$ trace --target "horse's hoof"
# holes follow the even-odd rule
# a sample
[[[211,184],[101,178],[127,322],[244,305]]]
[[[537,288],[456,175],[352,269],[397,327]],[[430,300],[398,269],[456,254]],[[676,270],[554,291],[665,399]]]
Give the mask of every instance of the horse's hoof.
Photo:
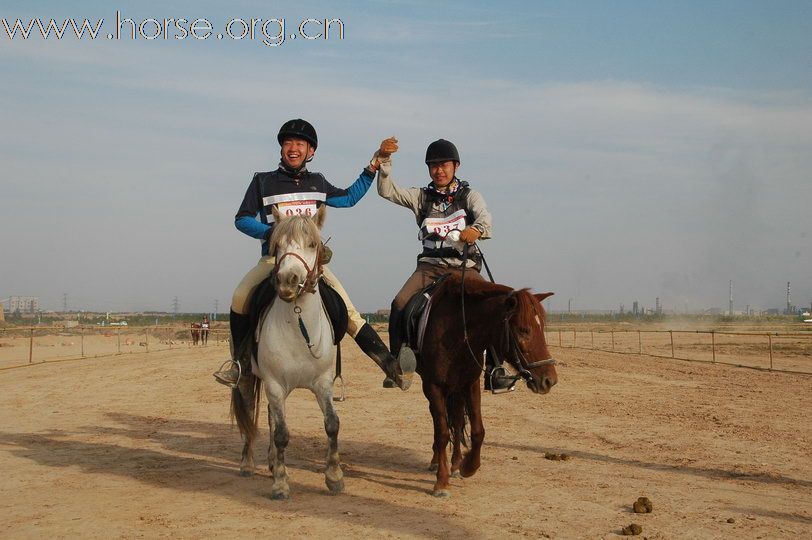
[[[459,470],[455,470],[451,472],[451,477],[454,478],[462,478],[462,476]]]
[[[450,491],[445,489],[440,489],[442,490],[436,490],[432,492],[432,495],[437,498],[449,498],[451,495]]]
[[[288,500],[290,497],[289,492],[283,491],[275,491],[271,493],[271,497],[269,497],[273,500]]]
[[[253,470],[245,469],[241,469],[239,472],[239,476],[242,477],[251,477],[255,474]]]
[[[326,484],[328,488],[331,495],[335,495],[339,494],[344,491],[344,487],[345,487],[343,479],[336,481],[332,481],[326,478]]]
[[[437,472],[438,470],[438,464],[436,463],[431,463],[428,467],[428,471],[433,472]]]

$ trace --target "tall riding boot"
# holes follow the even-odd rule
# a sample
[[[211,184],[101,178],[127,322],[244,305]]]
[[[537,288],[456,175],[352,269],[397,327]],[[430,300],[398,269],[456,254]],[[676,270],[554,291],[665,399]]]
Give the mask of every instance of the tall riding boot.
[[[373,328],[365,323],[354,339],[365,354],[374,360],[387,376],[391,379],[404,391],[410,387],[416,367],[416,359],[413,353],[409,354],[402,354],[396,359],[389,351]],[[403,348],[404,352],[408,348]]]
[[[250,323],[249,316],[237,313],[231,310],[229,319],[231,335],[231,346],[232,360],[228,369],[216,372],[213,375],[217,381],[225,385],[232,386],[236,385],[241,374],[245,374],[250,373],[250,355],[244,353],[242,345],[250,330]]]
[[[508,377],[505,369],[492,348],[488,348],[484,353],[485,359],[485,377],[484,388],[495,394],[505,393],[515,390],[515,379]]]
[[[397,358],[401,350],[402,336],[402,328],[401,328],[404,310],[397,309],[393,302],[391,306],[388,329],[390,346],[390,353]],[[393,388],[397,387],[396,382],[388,376],[383,381],[382,386],[385,388]],[[404,354],[407,354],[404,350]]]

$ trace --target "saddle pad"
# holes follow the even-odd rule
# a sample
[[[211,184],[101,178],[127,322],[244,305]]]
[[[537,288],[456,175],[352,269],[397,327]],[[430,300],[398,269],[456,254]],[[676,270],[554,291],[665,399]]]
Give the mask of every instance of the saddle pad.
[[[418,327],[416,347],[416,351],[418,352],[422,350],[422,345],[428,320],[432,305],[432,298],[429,294],[425,293],[423,294],[428,298],[418,323]]]
[[[319,283],[319,289],[323,305],[332,324],[334,337],[334,344],[338,345],[346,333],[348,326],[348,315],[346,305],[340,295],[331,287],[322,278]]]
[[[422,349],[422,342],[428,319],[430,308],[430,300],[437,287],[450,275],[445,273],[412,297],[405,308],[403,320],[400,325],[404,344],[408,343],[416,353]]]

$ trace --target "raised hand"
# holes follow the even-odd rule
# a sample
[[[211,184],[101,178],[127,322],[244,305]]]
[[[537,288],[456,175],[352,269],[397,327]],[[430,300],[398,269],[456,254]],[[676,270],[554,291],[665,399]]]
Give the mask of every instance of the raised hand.
[[[380,157],[385,157],[389,156],[394,153],[398,151],[398,140],[393,136],[382,141],[380,145],[378,153]]]

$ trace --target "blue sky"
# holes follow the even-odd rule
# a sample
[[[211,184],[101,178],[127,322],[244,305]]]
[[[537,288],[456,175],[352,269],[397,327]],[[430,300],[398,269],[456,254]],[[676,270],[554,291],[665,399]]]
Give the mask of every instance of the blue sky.
[[[608,309],[637,300],[650,307],[658,295],[667,310],[727,305],[728,280],[734,280],[736,309],[782,307],[786,282],[793,282],[793,301],[807,306],[812,299],[810,202],[812,198],[812,6],[810,2],[510,2],[506,3],[391,1],[273,4],[244,1],[220,5],[210,2],[3,2],[0,18],[104,18],[103,35],[112,30],[116,9],[134,20],[206,17],[218,32],[230,18],[285,18],[289,34],[302,18],[341,18],[345,40],[289,40],[275,48],[244,40],[12,40],[0,28],[0,101],[5,115],[0,137],[0,296],[37,295],[46,309],[58,309],[66,292],[72,309],[168,309],[177,295],[185,312],[211,310],[215,298],[225,310],[234,286],[259,256],[259,245],[233,228],[233,216],[254,171],[273,169],[279,159],[275,135],[281,122],[297,116],[311,120],[319,132],[320,146],[312,166],[339,187],[350,184],[384,136],[398,135],[402,149],[395,157],[395,179],[407,186],[429,181],[421,158],[428,142],[441,137],[456,141],[464,160],[459,174],[483,193],[494,215],[494,238],[483,245],[499,282],[557,292],[547,306]],[[337,254],[332,266],[360,309],[385,308],[413,268],[417,246],[414,222],[406,211],[379,198],[373,189],[354,209],[330,211],[325,232]]]

